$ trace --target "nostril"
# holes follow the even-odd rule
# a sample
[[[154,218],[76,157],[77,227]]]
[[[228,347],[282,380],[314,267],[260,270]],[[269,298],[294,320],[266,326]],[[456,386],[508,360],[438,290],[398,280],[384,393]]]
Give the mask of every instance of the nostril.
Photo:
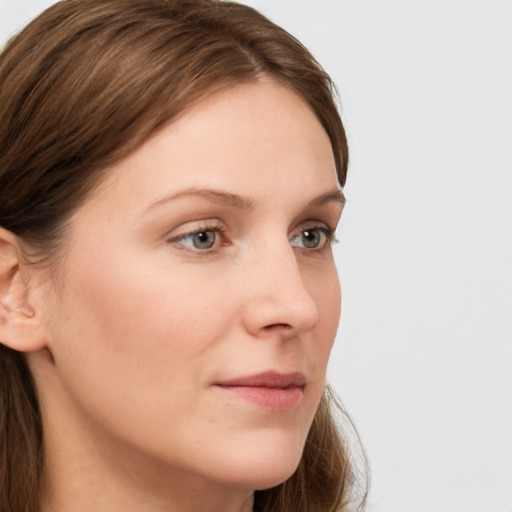
[[[292,329],[292,326],[288,324],[284,323],[274,323],[276,324],[266,325],[264,329],[268,331],[271,331],[281,329]]]

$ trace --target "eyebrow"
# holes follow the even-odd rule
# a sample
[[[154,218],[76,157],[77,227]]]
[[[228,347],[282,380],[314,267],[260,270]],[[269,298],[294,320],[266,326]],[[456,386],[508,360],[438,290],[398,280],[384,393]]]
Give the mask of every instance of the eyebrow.
[[[249,199],[236,194],[231,193],[214,189],[204,188],[198,188],[192,187],[163,197],[148,207],[147,211],[150,211],[159,206],[170,201],[183,197],[192,196],[200,196],[213,203],[238,209],[245,210],[251,209],[254,205],[253,201]],[[343,190],[338,188],[328,192],[312,200],[307,204],[306,209],[311,208],[318,207],[331,202],[337,202],[344,205],[346,201]]]
[[[231,193],[213,189],[205,188],[198,188],[192,187],[166,196],[152,204],[147,210],[151,210],[165,203],[182,197],[193,196],[199,196],[204,198],[213,203],[231,207],[244,210],[249,209],[253,207],[253,203],[250,199]]]
[[[331,202],[336,202],[345,205],[346,199],[342,188],[337,188],[318,197],[309,202],[306,209],[309,208],[318,207]]]

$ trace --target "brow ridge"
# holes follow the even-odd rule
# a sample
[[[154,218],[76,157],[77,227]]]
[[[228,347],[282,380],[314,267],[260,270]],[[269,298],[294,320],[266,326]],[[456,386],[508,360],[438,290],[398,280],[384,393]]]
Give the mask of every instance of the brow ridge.
[[[149,208],[150,210],[165,203],[182,197],[193,196],[200,196],[215,204],[226,205],[235,208],[245,210],[251,209],[253,206],[253,202],[249,199],[236,194],[208,188],[200,188],[192,187],[166,196],[152,204]]]
[[[182,197],[191,196],[201,196],[213,203],[232,207],[237,209],[246,210],[252,209],[254,205],[252,200],[239,195],[214,189],[191,187],[166,196],[158,200],[147,209],[151,210],[163,204]],[[306,209],[321,206],[330,202],[337,202],[344,205],[346,201],[342,189],[334,189],[310,201],[307,205]]]

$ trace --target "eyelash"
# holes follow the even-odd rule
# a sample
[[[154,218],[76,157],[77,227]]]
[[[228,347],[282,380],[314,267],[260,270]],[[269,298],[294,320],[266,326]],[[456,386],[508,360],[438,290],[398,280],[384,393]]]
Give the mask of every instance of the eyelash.
[[[183,233],[168,240],[168,242],[176,245],[182,250],[187,250],[193,253],[206,255],[215,253],[218,249],[216,237],[217,234],[225,234],[227,231],[225,227],[221,222],[214,225],[208,225],[202,226],[188,232]],[[321,247],[307,248],[309,247],[297,247],[309,252],[320,251],[329,245],[335,244],[339,242],[335,235],[334,231],[325,225],[319,226],[318,225],[303,229],[296,235],[290,238],[290,243],[309,232],[315,232],[320,233],[325,238],[320,243]],[[183,242],[186,239],[195,235],[207,234],[205,233],[212,233],[216,236],[213,241],[214,247],[201,249],[202,248],[194,248],[186,246]],[[232,245],[228,242],[223,242],[220,247]]]
[[[178,245],[183,250],[188,250],[192,252],[199,253],[208,254],[213,253],[216,249],[208,249],[204,250],[195,248],[183,247],[182,241],[187,238],[192,236],[197,235],[204,233],[208,233],[221,234],[226,233],[226,229],[222,223],[218,222],[217,224],[213,225],[208,225],[202,226],[190,231],[179,235],[169,240],[169,242]],[[225,243],[224,245],[231,245]]]
[[[326,246],[338,243],[338,240],[335,235],[334,231],[329,228],[325,226],[312,226],[312,227],[301,230],[299,234],[293,237],[290,241],[298,238],[304,235],[309,232],[314,232],[321,233],[326,239],[321,243],[321,247],[317,247],[311,248],[303,247],[303,249],[313,251],[319,251],[326,247]]]

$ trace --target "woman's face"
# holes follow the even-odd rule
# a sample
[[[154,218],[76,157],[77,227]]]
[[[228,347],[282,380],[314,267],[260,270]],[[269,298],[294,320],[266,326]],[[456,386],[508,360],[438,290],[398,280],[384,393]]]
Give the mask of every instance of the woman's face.
[[[88,446],[102,446],[102,450],[88,449],[99,464],[115,461],[122,470],[180,474],[242,489],[264,488],[280,483],[295,471],[323,389],[327,362],[337,328],[340,306],[340,290],[329,239],[340,218],[342,205],[330,140],[309,107],[289,89],[268,80],[255,84],[228,88],[199,102],[115,168],[72,217],[57,285],[48,284],[42,309],[52,361],[44,370],[34,369],[42,397],[44,414],[58,443],[68,435]]]

